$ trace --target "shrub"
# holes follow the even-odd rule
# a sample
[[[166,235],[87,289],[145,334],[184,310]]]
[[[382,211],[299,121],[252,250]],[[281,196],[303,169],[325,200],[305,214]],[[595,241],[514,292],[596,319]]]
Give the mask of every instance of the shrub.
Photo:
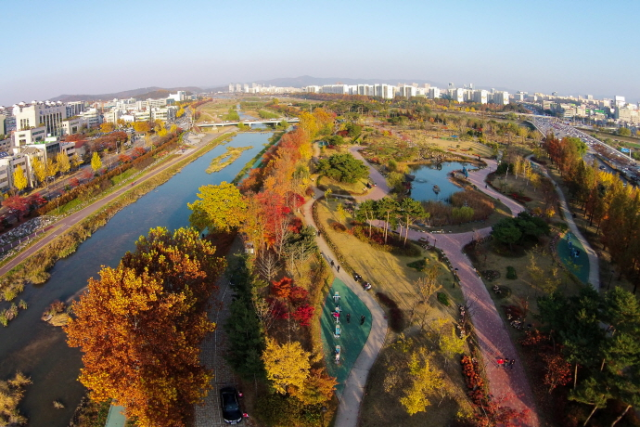
[[[335,232],[343,233],[347,231],[347,227],[342,224],[337,222],[335,222],[331,224],[331,226]]]
[[[447,294],[445,293],[440,292],[437,294],[437,298],[440,303],[448,307],[449,305],[450,307],[450,302]]]
[[[514,267],[510,266],[507,266],[506,269],[507,269],[506,278],[509,279],[514,280],[518,278],[517,273]]]
[[[401,332],[404,328],[404,316],[402,310],[398,306],[396,302],[383,292],[376,292],[376,295],[380,302],[389,309],[389,325],[394,332]]]

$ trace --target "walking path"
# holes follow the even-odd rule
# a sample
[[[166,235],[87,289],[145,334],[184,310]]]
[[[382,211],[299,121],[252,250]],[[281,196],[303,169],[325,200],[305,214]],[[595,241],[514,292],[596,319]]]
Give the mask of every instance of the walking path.
[[[478,343],[483,356],[486,374],[493,398],[504,406],[527,413],[525,426],[538,427],[539,422],[532,393],[522,365],[517,363],[513,369],[500,368],[497,362],[497,358],[514,358],[517,354],[505,325],[484,283],[476,273],[469,258],[460,250],[474,239],[488,236],[491,231],[491,226],[476,231],[456,234],[432,234],[410,230],[409,235],[410,239],[430,238],[435,245],[444,252],[459,277],[466,305],[473,322]],[[345,388],[344,394],[340,401],[336,423],[336,427],[351,427],[357,425],[357,420],[367,375],[383,343],[387,328],[386,321],[383,328],[374,322],[367,345],[358,360],[363,359],[363,366],[354,369]],[[485,182],[486,176],[496,168],[497,163],[492,160],[485,160],[487,167],[470,173],[469,180],[485,193],[499,200],[511,209],[512,214],[516,215],[524,210],[522,206],[507,197],[488,187]],[[370,177],[377,185],[367,196],[355,197],[359,201],[370,199],[376,200],[385,196],[389,190],[384,177],[363,158],[358,151],[358,147],[352,147],[350,151],[357,158],[364,161],[370,167]],[[348,276],[346,283],[355,290],[370,308],[372,312],[383,312],[379,305]],[[307,223],[314,225],[311,215],[311,208],[315,199],[306,203],[303,209]],[[317,240],[321,250],[326,253],[331,252],[322,238]],[[379,345],[369,346],[369,341],[379,341]]]
[[[149,172],[132,184],[124,186],[105,197],[82,209],[62,219],[58,222],[48,228],[53,231],[36,243],[23,251],[0,268],[0,276],[2,276],[18,265],[29,257],[37,252],[85,218],[96,212],[132,188],[152,178],[181,161],[187,156],[191,155],[204,145],[213,139],[225,134],[223,132],[218,134],[212,134],[211,138],[199,145],[194,146],[185,151],[183,155],[177,157],[161,165],[157,168]]]
[[[339,405],[335,423],[335,427],[356,427],[358,423],[359,413],[364,394],[364,390],[368,374],[384,343],[387,334],[388,326],[384,311],[368,292],[363,290],[343,268],[339,272],[334,270],[334,276],[344,283],[364,302],[371,314],[371,330],[364,346],[348,376],[342,393],[339,397]],[[323,196],[322,192],[314,188],[315,194],[313,198],[305,203],[302,208],[306,224],[317,227],[313,219],[312,206],[318,197]],[[338,259],[321,236],[316,238],[319,249],[324,256],[334,260]]]
[[[564,194],[559,186],[552,177],[548,174],[547,170],[540,168],[543,173],[552,183],[560,200],[560,204],[565,221],[568,225],[570,230],[573,234],[581,243],[589,259],[589,277],[588,281],[596,290],[600,290],[600,278],[598,257],[595,251],[584,237],[573,220],[573,215],[570,210]]]
[[[195,406],[193,427],[221,427],[227,425],[222,418],[219,390],[226,386],[237,387],[239,383],[231,368],[225,358],[228,347],[228,340],[224,325],[230,315],[229,308],[231,304],[233,294],[226,275],[222,275],[217,282],[218,292],[213,298],[212,305],[209,311],[209,319],[217,324],[215,331],[207,336],[201,346],[201,360],[205,367],[212,370],[214,375],[212,388],[200,404]],[[242,240],[237,236],[228,253],[227,259],[243,250]],[[253,424],[249,419],[245,419],[243,423]]]

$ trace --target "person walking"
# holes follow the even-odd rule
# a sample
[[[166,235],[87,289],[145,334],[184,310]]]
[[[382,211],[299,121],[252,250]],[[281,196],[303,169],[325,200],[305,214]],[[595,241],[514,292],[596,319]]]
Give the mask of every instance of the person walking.
[[[497,361],[498,367],[503,367],[504,363],[504,359],[502,358],[498,358]]]
[[[346,316],[347,323],[350,323],[350,313],[347,313]]]
[[[336,268],[337,268],[337,272],[340,272],[340,265],[337,265]]]
[[[364,325],[366,318],[364,315],[362,315],[360,320],[360,324],[361,326]]]
[[[509,365],[510,369],[513,369],[513,367],[515,364],[515,359],[511,359],[509,362]]]
[[[333,268],[335,264],[333,260],[331,260],[330,263],[331,267]]]

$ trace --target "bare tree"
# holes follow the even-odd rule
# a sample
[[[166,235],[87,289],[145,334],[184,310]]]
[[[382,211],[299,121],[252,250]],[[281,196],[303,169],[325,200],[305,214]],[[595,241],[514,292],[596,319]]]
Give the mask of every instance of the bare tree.
[[[415,283],[422,299],[421,300],[422,303],[426,303],[433,294],[439,290],[443,288],[441,284],[437,283],[438,269],[437,265],[432,264],[425,267],[425,276],[418,279]]]
[[[268,251],[262,251],[261,254],[257,260],[256,264],[259,272],[263,278],[270,282],[277,273],[279,265],[278,259],[272,252]]]
[[[253,296],[252,301],[256,314],[261,322],[263,327],[265,331],[268,331],[274,319],[273,312],[271,305],[264,299],[256,295]]]

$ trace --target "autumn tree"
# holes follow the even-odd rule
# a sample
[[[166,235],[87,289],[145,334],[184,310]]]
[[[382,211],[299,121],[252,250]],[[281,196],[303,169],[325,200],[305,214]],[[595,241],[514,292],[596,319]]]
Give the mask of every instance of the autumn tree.
[[[54,178],[57,173],[58,173],[59,169],[58,164],[55,162],[53,158],[48,158],[46,164],[46,174],[47,178]]]
[[[304,386],[306,381],[309,376],[310,366],[310,354],[303,349],[300,343],[296,341],[285,343],[281,345],[277,343],[274,339],[267,338],[267,342],[265,350],[262,357],[265,364],[268,379],[269,379],[274,390],[278,393],[295,395],[304,390]]]
[[[427,349],[423,347],[413,353],[408,364],[411,384],[400,401],[409,415],[413,415],[419,412],[424,412],[431,403],[429,399],[432,394],[440,393],[444,388],[445,384],[439,371],[427,357]]]
[[[335,391],[335,387],[337,384],[336,378],[329,376],[323,367],[317,369],[311,369],[310,373],[299,396],[300,400],[307,405],[318,405],[331,400]]]
[[[24,388],[31,383],[30,379],[18,371],[12,379],[5,381],[0,381],[0,425],[5,426],[17,426],[27,424],[27,418],[20,414],[18,407],[23,397],[25,392]]]
[[[146,133],[150,131],[152,127],[151,123],[144,121],[146,122],[135,122],[133,125],[134,130],[139,133]]]
[[[2,206],[7,208],[13,213],[17,214],[19,218],[23,216],[28,212],[29,207],[28,206],[27,199],[18,195],[14,195],[7,198],[2,201]]]
[[[103,267],[99,279],[90,278],[87,291],[73,307],[75,318],[65,327],[70,347],[81,347],[83,366],[79,381],[90,390],[90,399],[101,402],[113,399],[126,408],[127,417],[136,417],[140,426],[184,426],[192,405],[200,401],[206,394],[212,378],[211,372],[201,365],[199,358],[201,341],[215,328],[215,324],[208,320],[207,309],[218,277],[225,268],[225,260],[215,257],[215,248],[207,241],[201,239],[194,229],[179,229],[172,233],[162,228],[155,228],[136,242],[136,250],[125,255],[117,268]]]
[[[72,165],[74,169],[79,167],[82,163],[82,161],[77,153],[74,153],[74,154],[71,159],[71,165]]]
[[[94,152],[92,156],[91,162],[91,166],[94,172],[98,172],[102,167],[102,162],[98,153],[99,152]]]
[[[115,126],[114,123],[108,122],[103,122],[100,127],[100,131],[103,133],[109,133],[114,131],[115,130]]]
[[[205,229],[221,231],[229,231],[238,227],[244,222],[247,206],[240,192],[234,184],[223,182],[218,185],[210,185],[200,186],[197,196],[200,199],[187,205],[192,211],[189,220],[192,226],[201,231]]]
[[[33,156],[31,160],[32,169],[38,182],[43,183],[47,176],[46,167],[43,161],[39,157]]]
[[[28,183],[27,177],[26,177],[23,169],[22,166],[17,166],[14,171],[13,176],[13,183],[16,188],[20,191],[24,190],[27,187]]]
[[[64,152],[61,152],[56,155],[56,162],[58,166],[59,171],[64,174],[68,172],[71,168],[71,166],[68,155]]]

